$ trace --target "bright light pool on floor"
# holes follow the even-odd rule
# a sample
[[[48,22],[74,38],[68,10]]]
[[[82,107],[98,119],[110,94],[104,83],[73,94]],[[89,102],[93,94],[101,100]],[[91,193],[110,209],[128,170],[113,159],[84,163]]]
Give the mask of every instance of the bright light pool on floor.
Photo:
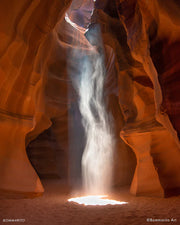
[[[116,205],[127,204],[127,202],[119,201],[108,199],[108,196],[106,195],[91,195],[87,196],[84,196],[72,198],[68,199],[69,202],[74,202],[80,204],[87,205],[85,206],[90,205],[98,205],[102,206],[107,205]]]

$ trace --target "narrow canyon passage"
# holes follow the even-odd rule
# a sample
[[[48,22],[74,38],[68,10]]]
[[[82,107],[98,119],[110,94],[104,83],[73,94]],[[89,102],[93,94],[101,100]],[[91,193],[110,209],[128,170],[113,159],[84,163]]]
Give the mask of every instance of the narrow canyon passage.
[[[163,224],[178,224],[180,220],[180,172],[180,106],[180,60],[179,56],[180,44],[180,3],[176,0],[40,0],[0,0],[0,224],[6,222],[31,224],[96,225],[144,225],[148,223]]]
[[[105,56],[102,37],[101,36],[101,29],[99,23],[92,27],[94,28],[89,28],[91,24],[91,17],[95,7],[93,2],[90,4],[85,5],[76,12],[73,8],[66,13],[65,19],[72,27],[76,29],[80,36],[83,36],[88,39],[72,41],[71,43],[78,47],[70,51],[69,58],[71,58],[72,62],[76,62],[76,68],[79,73],[74,73],[73,69],[69,76],[72,81],[72,84],[78,96],[78,105],[80,114],[80,118],[84,134],[85,144],[82,155],[81,162],[82,186],[82,196],[69,199],[68,201],[74,201],[78,203],[88,205],[95,204],[117,204],[120,202],[113,200],[107,200],[107,194],[111,193],[113,170],[114,143],[113,124],[112,115],[107,110],[107,101],[105,101],[105,82],[107,74],[105,63]],[[83,15],[81,19],[86,21],[87,25],[82,22],[81,27],[77,21],[81,14]],[[70,131],[69,141],[71,142],[71,138],[75,139]],[[75,115],[72,115],[73,121],[77,125]],[[71,60],[69,63],[71,68],[72,67]],[[72,151],[74,152],[74,146],[72,146]],[[78,127],[74,127],[75,131]],[[82,48],[86,46],[85,50]],[[85,30],[86,26],[89,27]]]

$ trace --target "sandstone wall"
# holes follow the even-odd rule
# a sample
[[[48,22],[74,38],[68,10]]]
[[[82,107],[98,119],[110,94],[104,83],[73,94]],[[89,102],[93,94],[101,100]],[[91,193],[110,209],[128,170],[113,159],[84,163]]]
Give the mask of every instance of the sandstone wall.
[[[0,89],[0,190],[29,194],[37,195],[43,192],[43,187],[27,156],[26,148],[34,166],[41,176],[56,176],[62,178],[68,178],[70,170],[75,172],[73,178],[80,178],[80,167],[75,167],[79,161],[83,148],[81,132],[71,143],[69,137],[70,128],[75,131],[74,117],[79,122],[79,113],[76,109],[78,99],[69,74],[78,74],[77,61],[81,60],[83,54],[91,54],[89,50],[90,44],[84,35],[73,28],[64,19],[64,12],[69,8],[70,0],[62,1],[55,0],[51,1],[45,0],[6,1],[2,0],[0,4],[0,76],[1,80]],[[101,26],[103,45],[105,53],[107,76],[105,87],[105,93],[108,109],[113,116],[113,123],[116,142],[114,162],[114,186],[126,185],[131,183],[131,193],[138,195],[163,196],[179,193],[180,183],[180,155],[179,134],[180,130],[179,117],[179,94],[180,80],[178,76],[180,65],[178,55],[180,35],[180,6],[178,1],[158,0],[154,1],[142,0],[121,0],[107,1],[97,0],[92,22]],[[83,1],[77,0],[75,6],[79,7]],[[73,154],[69,156],[69,149],[74,149]],[[73,57],[72,53],[76,49],[77,54]],[[75,159],[76,154],[79,158]]]
[[[0,47],[0,74],[1,78],[0,91],[0,124],[1,128],[0,143],[0,187],[1,191],[8,191],[19,192],[29,194],[39,194],[44,191],[40,181],[27,156],[25,146],[25,141],[27,143],[36,136],[51,125],[50,117],[46,112],[45,99],[44,97],[46,61],[49,55],[49,46],[44,45],[47,36],[53,29],[56,24],[61,18],[69,5],[70,1],[27,0],[23,1],[14,0],[10,1],[0,1],[0,36],[1,40]]]
[[[131,0],[127,1],[117,1],[117,5],[120,19],[124,26],[127,36],[127,42],[133,59],[138,63],[138,67],[132,66],[130,84],[129,86],[133,93],[131,97],[131,105],[134,105],[136,109],[136,114],[132,120],[127,122],[121,133],[121,137],[129,144],[136,153],[137,161],[137,165],[135,174],[130,191],[135,194],[159,195],[160,196],[168,195],[179,191],[180,183],[179,169],[180,167],[180,155],[179,140],[177,134],[179,132],[177,116],[179,112],[178,106],[178,92],[179,80],[177,76],[179,65],[179,60],[177,57],[175,47],[178,49],[179,35],[180,30],[179,23],[180,18],[178,13],[180,9],[177,1],[162,1],[156,1]],[[126,103],[125,109],[125,113],[131,111]],[[148,83],[143,81],[151,79]],[[120,97],[120,105],[121,103],[121,95]],[[147,85],[152,83],[154,85]]]

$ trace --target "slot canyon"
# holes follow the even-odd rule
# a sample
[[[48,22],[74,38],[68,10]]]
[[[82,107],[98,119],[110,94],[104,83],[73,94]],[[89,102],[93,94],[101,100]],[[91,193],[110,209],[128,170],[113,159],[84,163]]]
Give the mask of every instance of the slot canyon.
[[[41,224],[46,225],[142,225],[154,223],[158,225],[167,224],[180,224],[180,76],[180,22],[180,2],[176,0],[0,0],[0,224],[9,223],[23,223],[29,225]],[[80,202],[83,197],[85,202]]]

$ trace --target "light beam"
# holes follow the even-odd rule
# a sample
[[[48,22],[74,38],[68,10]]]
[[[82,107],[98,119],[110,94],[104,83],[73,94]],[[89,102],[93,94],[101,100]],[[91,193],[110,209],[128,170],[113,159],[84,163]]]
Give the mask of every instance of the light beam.
[[[83,196],[79,197],[71,198],[67,201],[72,202],[73,202],[87,206],[88,205],[97,206],[114,205],[118,205],[127,204],[127,202],[119,201],[108,199],[106,198],[109,196],[105,195],[91,195],[89,196]]]

